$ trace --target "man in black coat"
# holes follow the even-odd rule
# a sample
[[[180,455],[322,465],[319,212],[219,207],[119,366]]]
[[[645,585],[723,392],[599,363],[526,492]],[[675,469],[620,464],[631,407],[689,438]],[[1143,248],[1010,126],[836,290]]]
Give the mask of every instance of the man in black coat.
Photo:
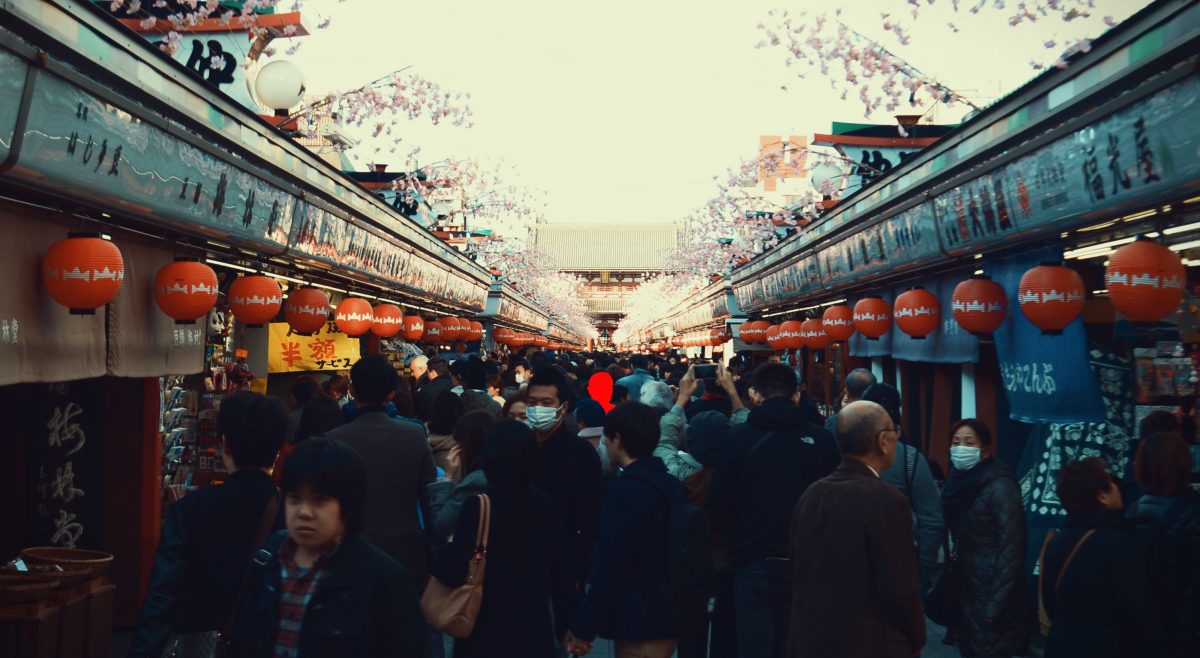
[[[131,658],[159,658],[172,634],[179,636],[180,642],[191,647],[211,642],[211,634],[221,629],[234,603],[251,555],[267,504],[277,493],[269,472],[282,445],[288,426],[287,412],[280,401],[250,392],[240,392],[223,401],[217,416],[226,468],[231,472],[223,484],[210,486],[185,496],[171,507],[161,534],[150,585],[133,640]]]
[[[662,460],[651,455],[659,440],[659,415],[653,408],[637,402],[626,402],[614,409],[604,420],[604,439],[612,464],[622,472],[605,490],[596,552],[595,570],[585,600],[580,607],[565,643],[569,652],[586,652],[597,635],[614,640],[617,655],[650,658],[670,658],[676,649],[680,631],[673,619],[667,584],[670,572],[670,500],[685,502],[688,497],[681,483],[669,474]]]
[[[734,595],[737,612],[738,645],[743,656],[778,658],[784,655],[790,619],[791,594],[788,549],[790,524],[794,507],[809,485],[834,471],[842,459],[830,432],[807,421],[796,403],[799,398],[796,374],[789,366],[769,363],[759,368],[753,376],[755,394],[764,401],[750,412],[747,423],[734,426],[720,453],[709,493],[710,506],[725,527],[730,529],[729,563],[734,570]]]
[[[435,357],[428,360],[427,364],[426,381],[420,385],[413,397],[414,411],[418,419],[427,422],[430,418],[434,402],[442,392],[451,390],[454,386],[448,362],[440,357]]]
[[[839,414],[837,432],[844,460],[835,472],[810,486],[796,506],[791,525],[792,604],[788,655],[792,658],[909,658],[920,652],[926,638],[917,573],[917,559],[912,537],[911,511],[904,495],[879,478],[895,458],[899,432],[885,410],[877,403],[861,401],[848,404]]]

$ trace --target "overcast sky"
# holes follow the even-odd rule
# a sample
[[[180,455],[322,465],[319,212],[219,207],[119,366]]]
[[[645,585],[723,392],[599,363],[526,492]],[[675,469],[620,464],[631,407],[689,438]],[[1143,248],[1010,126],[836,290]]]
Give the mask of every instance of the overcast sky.
[[[476,125],[471,130],[413,122],[405,142],[422,146],[422,162],[473,156],[516,165],[523,184],[545,190],[549,203],[546,216],[553,222],[675,222],[715,194],[712,177],[757,152],[758,135],[827,132],[832,121],[868,121],[859,102],[841,101],[817,72],[799,81],[781,49],[754,49],[771,8],[834,7],[828,0],[785,4],[777,0],[613,0],[590,3],[542,0],[458,0],[454,2],[401,2],[394,0],[308,0],[302,11],[312,34],[292,59],[305,71],[309,90],[321,92],[357,86],[406,65],[449,90],[471,92]],[[1042,43],[1051,37],[1064,46],[1074,36],[1099,34],[1099,21],[1049,22],[1009,29],[1005,20],[1012,9],[956,17],[945,0],[915,22],[904,12],[905,0],[858,0],[846,3],[845,22],[874,38],[882,36],[880,12],[904,14],[914,37],[909,47],[886,43],[917,67],[983,105],[1035,76],[1030,60],[1051,61],[1063,48],[1048,50]],[[1097,14],[1123,19],[1147,3],[1140,0],[1097,0]],[[957,122],[967,107],[937,109],[938,122]],[[315,30],[320,15],[333,18],[328,29]],[[870,120],[890,124],[891,117],[880,114]],[[952,20],[961,29],[956,35],[946,23]]]

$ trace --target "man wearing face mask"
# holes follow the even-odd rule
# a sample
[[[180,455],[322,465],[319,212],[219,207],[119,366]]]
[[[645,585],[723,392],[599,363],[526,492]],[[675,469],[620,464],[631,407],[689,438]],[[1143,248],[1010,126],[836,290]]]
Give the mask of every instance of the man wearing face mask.
[[[552,368],[535,371],[527,384],[527,423],[533,430],[539,445],[541,456],[539,468],[534,484],[553,499],[561,515],[565,531],[576,592],[581,594],[587,579],[591,548],[596,536],[601,501],[601,466],[597,452],[588,442],[569,431],[564,422],[575,401],[573,389],[562,375]]]

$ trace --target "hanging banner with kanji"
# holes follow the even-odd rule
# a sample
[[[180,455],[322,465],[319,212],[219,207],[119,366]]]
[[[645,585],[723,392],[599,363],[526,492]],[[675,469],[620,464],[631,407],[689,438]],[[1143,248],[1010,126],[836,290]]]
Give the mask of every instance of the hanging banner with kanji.
[[[268,373],[274,373],[321,370],[332,371],[349,369],[360,357],[359,340],[337,331],[330,321],[315,335],[306,336],[293,333],[288,323],[271,323],[269,329]]]

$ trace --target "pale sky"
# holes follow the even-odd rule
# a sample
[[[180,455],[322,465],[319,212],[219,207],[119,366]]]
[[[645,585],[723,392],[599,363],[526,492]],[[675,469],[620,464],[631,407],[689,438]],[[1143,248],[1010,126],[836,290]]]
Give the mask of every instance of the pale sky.
[[[292,59],[304,70],[310,92],[356,87],[405,65],[452,91],[470,92],[475,125],[470,130],[415,121],[405,132],[406,143],[422,146],[422,162],[473,156],[516,166],[523,184],[546,191],[551,222],[676,222],[716,194],[712,177],[756,154],[759,135],[828,132],[832,121],[867,121],[854,91],[842,102],[817,71],[801,82],[785,64],[786,52],[778,48],[755,49],[763,34],[755,28],[771,8],[833,8],[834,2],[762,0],[613,0],[591,3],[542,0],[411,2],[395,0],[308,0],[302,11],[312,34]],[[1098,20],[1065,25],[1058,20],[1010,29],[1005,21],[1012,9],[955,17],[946,0],[914,22],[906,13],[904,0],[857,0],[845,3],[844,21],[872,38],[882,37],[880,12],[893,11],[905,17],[914,41],[892,51],[982,105],[1035,76],[1029,60],[1050,61],[1077,35],[1098,36]],[[1097,15],[1123,19],[1148,3],[1138,0],[1097,0]],[[957,122],[967,107],[940,108],[938,122]],[[1060,47],[1048,51],[1041,42],[1055,35]],[[330,28],[316,30],[320,15],[332,17]],[[872,121],[891,124],[891,117],[879,114]],[[954,20],[961,31],[954,35],[946,21]]]

